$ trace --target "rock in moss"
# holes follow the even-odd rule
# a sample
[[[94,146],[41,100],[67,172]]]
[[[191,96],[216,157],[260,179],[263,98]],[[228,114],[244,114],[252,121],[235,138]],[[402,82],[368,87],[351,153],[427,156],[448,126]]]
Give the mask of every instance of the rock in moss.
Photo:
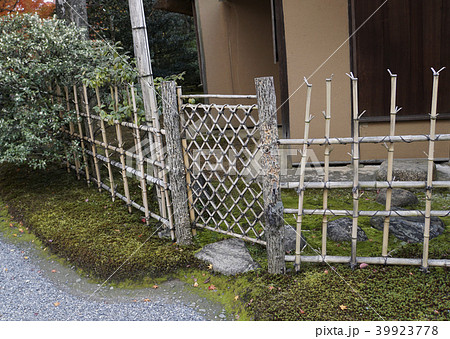
[[[416,196],[411,192],[407,190],[403,189],[392,189],[392,193],[391,206],[399,207],[414,206],[419,202]],[[387,189],[381,189],[375,201],[385,206],[386,200]]]
[[[425,181],[427,178],[427,172],[428,164],[427,159],[395,159],[393,166],[393,176],[395,181]],[[387,161],[384,161],[380,166],[377,172],[377,180],[381,181],[385,181],[387,177]],[[436,165],[434,165],[433,172],[433,179],[436,179]]]
[[[243,241],[239,239],[229,239],[207,245],[199,252],[195,254],[196,258],[203,260],[211,264],[214,270],[225,275],[233,275],[250,271],[260,267],[258,263],[253,260]]]
[[[425,221],[425,217],[391,217],[390,219],[389,232],[399,239],[411,243],[418,243],[423,242],[423,238]],[[445,228],[444,222],[439,217],[431,217],[430,232],[430,239],[434,238],[440,235],[444,232]],[[376,216],[371,218],[370,222],[373,227],[379,230],[383,230],[384,224],[384,217]]]
[[[352,219],[347,217],[343,217],[345,218],[340,218],[333,220],[328,223],[327,234],[328,238],[336,242],[351,241],[352,227]],[[358,226],[357,229],[357,241],[364,241],[368,240],[368,238],[364,231]]]

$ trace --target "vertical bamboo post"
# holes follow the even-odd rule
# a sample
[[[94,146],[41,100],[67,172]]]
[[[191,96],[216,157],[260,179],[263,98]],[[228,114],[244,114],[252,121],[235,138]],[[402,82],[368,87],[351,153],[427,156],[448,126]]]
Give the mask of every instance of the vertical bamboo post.
[[[436,72],[432,67],[433,75],[432,102],[431,106],[430,121],[430,131],[429,140],[428,161],[427,182],[426,195],[425,218],[424,233],[423,250],[422,269],[426,272],[428,269],[429,244],[431,215],[431,203],[432,195],[434,156],[434,141],[436,137],[436,120],[438,115],[437,112],[438,92],[439,78],[439,73],[445,68],[443,68]]]
[[[296,271],[300,271],[301,259],[301,236],[303,217],[303,212],[304,192],[305,188],[304,184],[305,174],[307,159],[308,143],[310,122],[311,122],[312,118],[310,114],[311,98],[312,85],[308,83],[306,77],[304,80],[307,86],[307,94],[306,101],[304,134],[303,138],[305,142],[303,144],[301,155],[300,173],[298,195],[299,193],[298,210],[296,225],[297,223],[296,232],[296,245],[295,262],[294,266]]]
[[[330,136],[331,114],[331,91],[332,77],[326,79],[326,110],[324,115],[325,119],[325,139],[328,139]],[[322,257],[326,257],[327,235],[328,217],[324,213],[322,221]],[[330,155],[331,151],[328,143],[325,145],[324,156],[324,181],[326,184],[329,180],[329,169]],[[325,187],[323,191],[323,208],[325,211],[328,207],[328,189]]]
[[[135,131],[135,136],[136,146],[138,153],[138,168],[141,173],[140,184],[142,192],[142,196],[146,223],[148,226],[149,222],[149,212],[147,192],[147,185],[145,177],[144,160],[143,156],[141,140],[140,136],[139,123],[138,119],[136,102],[134,88],[133,84],[130,87],[133,110],[134,116],[135,126],[136,124]]]
[[[80,137],[80,141],[82,153],[83,162],[85,167],[85,172],[86,180],[89,187],[90,185],[90,177],[87,159],[85,149],[84,137],[81,122],[80,111],[79,107],[77,89],[76,85],[73,85],[74,102],[77,120],[78,130]]]
[[[166,139],[168,159],[168,165],[170,180],[172,203],[173,207],[176,239],[177,243],[181,245],[187,245],[192,243],[192,234],[189,216],[187,187],[186,180],[186,176],[183,159],[180,128],[180,119],[179,112],[177,108],[177,102],[176,85],[174,81],[169,82],[163,82],[162,87],[163,114],[164,118],[164,124],[166,132]]]
[[[188,197],[189,211],[190,219],[192,227],[192,232],[195,237],[196,233],[196,230],[194,226],[195,220],[195,214],[193,202],[193,198],[191,186],[191,176],[189,170],[189,158],[187,152],[187,146],[186,133],[182,133],[182,148],[184,164],[186,173],[187,191]],[[177,86],[178,109],[181,111],[182,101],[181,97],[182,93],[182,89],[181,86]]]
[[[57,101],[60,106],[62,106],[62,94],[60,86],[57,83],[56,87]],[[67,172],[70,173],[70,165],[68,153],[67,146],[68,145],[64,144],[64,149],[66,160],[66,164]],[[59,116],[62,123],[62,121],[64,117],[63,112],[60,108],[59,111]],[[65,127],[63,126],[62,125],[60,129],[62,133],[62,137],[64,137]]]
[[[388,70],[391,78],[391,89],[390,112],[390,131],[389,136],[391,137],[395,136],[395,131],[396,115],[399,110],[396,104],[397,75]],[[393,178],[394,147],[394,143],[390,142],[387,148],[388,150],[388,156],[387,181],[389,182],[389,186],[386,191],[386,200],[385,207],[386,211],[391,210],[392,190],[390,186],[392,182]],[[384,220],[383,234],[382,255],[385,258],[388,254],[388,242],[389,234],[390,216],[386,216]]]
[[[120,123],[114,122],[116,133],[118,144],[120,161],[122,168],[121,170],[122,178],[124,186],[124,190],[125,196],[127,200],[126,202],[129,213],[133,212],[132,211],[131,199],[129,190],[128,181],[126,173],[126,165],[124,151],[123,146],[124,146],[122,134],[122,131]],[[118,103],[116,98],[115,102],[117,107]]]
[[[285,249],[284,242],[285,232],[283,214],[283,206],[281,198],[280,175],[280,156],[278,146],[278,142],[279,138],[278,133],[277,114],[276,97],[273,78],[271,77],[255,78],[255,83],[259,116],[261,143],[260,148],[262,152],[261,161],[262,168],[265,230],[267,246],[268,272],[272,274],[280,274],[285,273]]]
[[[95,137],[92,124],[92,120],[90,114],[89,102],[86,85],[83,84],[83,93],[84,97],[85,107],[87,118],[88,127],[90,138],[91,145],[93,156],[94,166],[96,175],[97,183],[98,190],[101,191],[101,182],[100,173],[97,156],[96,145],[94,141],[95,141]]]
[[[101,117],[100,120],[100,125],[102,136],[103,143],[105,144],[104,148],[106,159],[109,179],[110,183],[111,193],[111,198],[114,203],[115,200],[115,192],[114,181],[113,177],[110,157],[109,152],[109,150],[107,146],[108,144],[105,125],[104,121]],[[100,110],[101,110],[102,106],[101,101],[100,94],[98,86],[96,86],[95,89],[97,104]],[[114,101],[114,98],[111,99]]]
[[[73,154],[75,166],[76,171],[77,179],[80,180],[80,164],[77,152],[74,150]],[[70,107],[70,103],[69,90],[67,86],[64,86],[65,95],[66,101],[66,106],[67,112],[70,112],[71,108]],[[74,125],[72,119],[69,123],[69,131],[72,138],[74,137]]]
[[[353,137],[352,150],[353,180],[353,203],[352,226],[351,256],[351,260],[350,264],[353,269],[356,265],[357,239],[357,232],[359,212],[359,198],[360,194],[359,183],[359,119],[360,117],[358,113],[358,79],[351,73],[347,75],[350,77],[352,86],[353,114],[352,118],[353,124]]]

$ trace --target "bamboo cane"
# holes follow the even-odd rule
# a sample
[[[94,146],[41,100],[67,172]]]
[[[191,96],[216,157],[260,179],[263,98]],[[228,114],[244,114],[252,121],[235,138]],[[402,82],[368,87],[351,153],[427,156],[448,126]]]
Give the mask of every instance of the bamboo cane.
[[[326,139],[330,137],[331,111],[331,83],[332,79],[330,78],[326,79],[326,110],[324,115],[325,119],[325,137]],[[326,144],[324,152],[324,183],[328,182],[329,178],[329,172],[330,150],[330,145]],[[328,219],[326,215],[324,215],[322,221],[322,256],[326,256],[327,238],[327,233]],[[328,207],[328,189],[325,187],[323,191],[323,208],[325,211]]]
[[[110,159],[109,151],[107,147],[104,148],[106,159],[107,157],[107,167],[111,190],[111,198],[114,203],[115,199],[115,195],[114,193],[115,189],[114,186],[114,182],[111,164]],[[100,120],[100,125],[102,136],[103,143],[107,145],[108,144],[105,125],[103,120],[104,119]],[[98,86],[96,86],[95,89],[96,94],[97,104],[100,110],[101,110],[102,106],[101,101],[100,94]]]
[[[129,213],[133,212],[132,211],[131,198],[129,190],[127,174],[126,173],[126,165],[123,146],[124,145],[123,141],[121,125],[117,123],[114,123],[115,127],[118,144],[119,152],[120,162],[122,166],[121,172],[124,185],[124,190],[126,199],[126,203]],[[117,98],[115,99],[116,107],[118,106]]]
[[[182,147],[184,163],[186,175],[187,189],[188,196],[189,212],[191,224],[194,225],[195,221],[195,212],[193,207],[194,203],[193,202],[193,198],[191,186],[191,179],[189,162],[189,158],[187,152],[187,142],[186,138],[185,133],[183,133],[182,142]],[[177,89],[178,105],[179,110],[182,105],[182,90],[181,86],[178,86]],[[192,227],[192,232],[195,237],[196,231],[195,227]]]
[[[430,230],[430,226],[431,204],[433,184],[432,177],[433,179],[434,151],[434,141],[431,139],[434,139],[436,132],[437,107],[438,97],[439,74],[444,68],[436,72],[432,67],[433,75],[432,102],[431,106],[430,123],[430,137],[428,155],[428,161],[427,182],[426,193],[425,216],[424,234],[423,251],[423,258],[422,267],[424,271],[428,270],[429,242]]]
[[[396,97],[397,75],[392,73],[388,70],[391,77],[391,89],[390,122],[390,131],[389,136],[392,137],[395,135],[395,131],[396,115],[398,111],[398,107],[396,105]],[[388,247],[389,233],[390,217],[388,216],[384,219],[383,235],[382,252],[382,256],[386,257],[388,254]],[[388,148],[388,159],[387,178],[386,180],[390,183],[392,183],[393,177],[394,147],[394,143],[390,142]],[[387,212],[391,209],[392,189],[391,187],[388,187],[386,193],[386,197],[385,208]]]
[[[398,216],[425,216],[425,211],[413,210],[408,210],[404,211],[398,210],[384,211],[386,210],[368,211],[363,211],[362,210],[358,211],[358,216],[364,216],[368,217],[377,216],[391,216],[389,217]],[[325,210],[321,209],[303,209],[303,215],[318,215],[341,216],[352,216],[353,214],[352,210],[337,210],[329,209]],[[445,217],[450,216],[450,211],[446,210],[441,211],[431,211],[430,214],[432,216],[441,217]],[[299,210],[298,209],[284,208],[283,211],[284,214],[297,214]]]
[[[145,173],[144,166],[142,147],[141,143],[140,132],[137,127],[135,130],[135,135],[136,147],[138,151],[139,158],[138,163],[138,167],[142,174],[142,178],[140,180],[140,184],[142,192],[142,197],[143,201],[146,224],[149,225],[149,210],[147,196],[147,185],[144,173]],[[138,119],[136,103],[135,95],[134,90],[134,86],[130,85],[132,103],[133,107],[134,116],[135,124],[138,125]]]
[[[297,219],[296,242],[296,251],[295,270],[298,271],[300,270],[301,259],[300,255],[301,247],[301,235],[303,210],[304,190],[305,170],[306,166],[308,145],[304,143],[301,156],[301,164],[299,184],[299,195],[298,210]],[[306,102],[305,117],[304,138],[308,140],[309,132],[309,125],[312,119],[310,114],[311,98],[311,93],[312,85],[308,83],[305,77],[305,82],[307,86],[307,93]]]
[[[80,174],[79,172],[80,168],[80,164],[76,150],[74,150],[73,153],[76,175],[77,175],[77,179],[80,180]],[[66,101],[66,107],[68,113],[71,110],[70,105],[69,90],[67,86],[64,86],[65,95]],[[74,137],[74,125],[72,119],[69,123],[69,128],[71,139],[75,138]]]
[[[90,111],[87,90],[86,85],[83,84],[83,92],[85,104],[85,108],[87,117],[88,128],[90,137],[91,147],[92,149],[95,172],[96,173],[97,185],[99,192],[101,191],[101,185],[100,172],[98,164],[96,145],[94,141],[95,141],[95,137],[93,129],[92,122],[90,115]]]
[[[357,232],[358,222],[359,212],[358,214],[359,206],[359,197],[360,193],[359,184],[359,125],[358,104],[358,79],[354,77],[352,73],[348,74],[349,78],[350,77],[352,85],[353,113],[353,140],[352,149],[353,177],[353,204],[352,223],[351,258],[351,263],[352,268],[356,266],[357,238]]]
[[[426,188],[427,186],[426,181],[394,181],[390,183],[386,181],[359,181],[359,188],[371,188],[378,189],[391,187],[394,188]],[[334,181],[324,182],[306,182],[304,185],[306,189],[321,189],[325,188],[329,189],[346,188],[353,188],[353,182],[349,181]],[[450,181],[433,181],[433,187],[438,188],[450,188]],[[299,182],[286,182],[281,184],[282,188],[288,188],[290,189],[299,187]]]
[[[430,141],[429,136],[425,135],[404,135],[400,136],[369,136],[359,137],[358,143],[374,143],[397,142],[406,142],[406,143],[422,141]],[[335,137],[327,139],[323,138],[319,138],[309,139],[305,141],[305,139],[279,139],[279,145],[302,145],[307,142],[309,145],[342,144],[340,145],[350,144],[354,142],[354,138],[350,137],[340,138]],[[450,134],[436,134],[432,141],[450,141]]]
[[[78,129],[79,133],[80,141],[82,152],[82,156],[85,168],[86,168],[85,174],[88,187],[89,185],[90,187],[90,177],[88,164],[85,149],[86,151],[85,146],[83,132],[81,122],[80,112],[79,107],[77,89],[76,85],[73,85],[74,101],[76,113]]]
[[[62,107],[62,93],[59,84],[56,84],[56,87],[57,101],[60,107],[61,105]],[[70,173],[70,165],[67,147],[67,146],[64,142],[64,146],[63,146],[66,159],[66,168],[68,173]],[[64,115],[63,117],[63,113],[61,109],[59,109],[59,116],[62,122]],[[61,126],[60,131],[63,132],[64,132],[64,126]]]

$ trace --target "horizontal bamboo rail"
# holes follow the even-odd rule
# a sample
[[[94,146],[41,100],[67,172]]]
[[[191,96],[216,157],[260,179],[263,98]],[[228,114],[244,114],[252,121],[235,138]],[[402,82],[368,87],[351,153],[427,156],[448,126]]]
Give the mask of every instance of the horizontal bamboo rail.
[[[408,143],[413,142],[440,141],[450,141],[450,134],[437,134],[434,138],[427,135],[415,135],[393,136],[367,136],[359,137],[357,143],[387,143],[404,142]],[[341,138],[335,137],[330,138],[311,138],[306,140],[304,139],[279,139],[279,145],[304,145],[302,144],[315,145],[350,144],[354,142],[354,139],[350,137],[345,137]]]
[[[356,257],[356,261],[359,265],[359,263],[373,264],[396,265],[407,265],[422,266],[422,259],[406,258],[378,257]],[[301,258],[302,262],[317,263],[350,263],[352,257],[348,256],[326,256],[324,257],[319,255],[317,256],[302,256]],[[450,267],[450,259],[428,259],[428,266],[441,266]],[[285,255],[285,261],[291,262],[295,261],[295,255]]]
[[[199,108],[204,109],[209,112],[213,109],[220,111],[224,110],[225,107],[229,109],[231,111],[239,109],[246,110],[256,110],[258,109],[257,105],[235,105],[223,104],[225,105],[212,104],[208,105],[199,103],[197,104],[183,104],[184,109],[185,108],[190,108],[196,110]]]
[[[395,181],[391,182],[385,181],[359,181],[359,188],[371,188],[375,189],[390,188],[427,188],[427,181]],[[349,181],[329,181],[327,182],[307,182],[303,185],[305,189],[321,189],[325,188],[328,189],[353,188],[353,182]],[[450,181],[432,181],[433,188],[450,188]],[[290,188],[290,189],[300,187],[299,182],[284,182],[281,184],[282,188]]]
[[[194,225],[199,228],[202,228],[227,235],[229,235],[245,240],[263,245],[266,245],[266,242],[262,240],[249,237],[244,235],[238,234],[234,232],[222,230],[222,229],[205,225],[197,223]]]
[[[166,225],[170,226],[169,221],[169,220],[163,218],[156,214],[152,212],[150,212],[150,216],[160,222]],[[145,208],[137,203],[135,201],[131,200],[131,205],[135,208],[144,213],[145,213]],[[119,193],[115,191],[114,190],[114,195],[125,202],[128,203],[128,198]],[[100,186],[104,189],[111,193],[112,193],[112,191],[110,187],[104,183],[100,181]],[[98,185],[98,183],[97,179],[92,177],[91,180],[97,183]],[[71,169],[75,169],[75,165],[70,165]],[[80,173],[84,173],[84,170],[80,170]]]
[[[143,125],[139,125],[139,126],[134,123],[116,120],[111,121],[115,124],[119,124],[125,127],[133,128],[133,129],[137,128],[140,130],[153,133],[160,133],[164,135],[166,134],[165,130],[163,129],[162,128],[159,132],[156,128],[149,126]],[[100,116],[90,114],[90,118],[96,120],[108,122],[111,120],[101,118]],[[80,116],[85,117],[88,115],[84,113],[80,113]]]
[[[81,136],[80,134],[74,133],[72,135],[79,139],[81,139],[85,140],[89,142],[93,142],[97,145],[107,148],[120,154],[121,154],[121,148],[119,147],[114,146],[110,144],[106,144],[103,142],[95,139],[93,140],[90,138],[86,136]],[[149,164],[160,167],[160,168],[165,169],[165,167],[158,161],[154,161],[148,158],[144,157],[144,161]],[[131,157],[135,159],[139,158],[137,154],[127,151],[123,150],[123,154],[129,157]],[[69,133],[67,130],[64,132]]]
[[[129,166],[125,166],[125,170],[129,173],[130,173],[138,177],[138,178],[147,180],[147,181],[165,188],[169,188],[168,185],[161,180],[152,176],[148,174],[143,175],[141,171]],[[123,169],[122,164],[113,160],[111,160],[111,165],[115,166],[121,170]],[[104,155],[96,154],[95,157],[100,160],[106,163],[107,159]],[[86,150],[86,153],[94,157],[94,155],[92,151]]]
[[[362,211],[358,211],[358,216],[364,216],[368,217],[377,216],[404,216],[425,216],[425,211],[413,210],[395,210],[387,211],[383,210],[375,211],[364,211],[360,210]],[[303,215],[322,215],[345,216],[352,216],[354,211],[350,210],[314,209],[303,209]],[[442,217],[450,216],[450,211],[445,210],[443,211],[433,210],[435,211],[431,211],[431,216]],[[299,209],[286,208],[282,211],[286,214],[297,214]]]
[[[183,99],[196,98],[210,98],[229,99],[257,99],[256,95],[230,95],[210,94],[191,94],[189,95],[183,95],[179,96]]]

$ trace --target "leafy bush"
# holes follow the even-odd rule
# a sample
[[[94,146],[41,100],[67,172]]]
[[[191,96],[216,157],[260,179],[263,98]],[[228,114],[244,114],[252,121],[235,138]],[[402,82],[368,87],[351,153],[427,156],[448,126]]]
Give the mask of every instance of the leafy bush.
[[[54,19],[42,20],[36,15],[13,15],[0,17],[0,162],[25,163],[35,168],[44,168],[50,161],[60,160],[63,155],[64,142],[60,128],[74,118],[70,111],[60,115],[64,108],[59,103],[55,84],[70,86],[76,82],[80,82],[82,75],[92,73],[94,69],[111,64],[117,54],[114,47],[109,46],[106,42],[84,40],[82,32],[73,25],[68,25],[63,21]]]

